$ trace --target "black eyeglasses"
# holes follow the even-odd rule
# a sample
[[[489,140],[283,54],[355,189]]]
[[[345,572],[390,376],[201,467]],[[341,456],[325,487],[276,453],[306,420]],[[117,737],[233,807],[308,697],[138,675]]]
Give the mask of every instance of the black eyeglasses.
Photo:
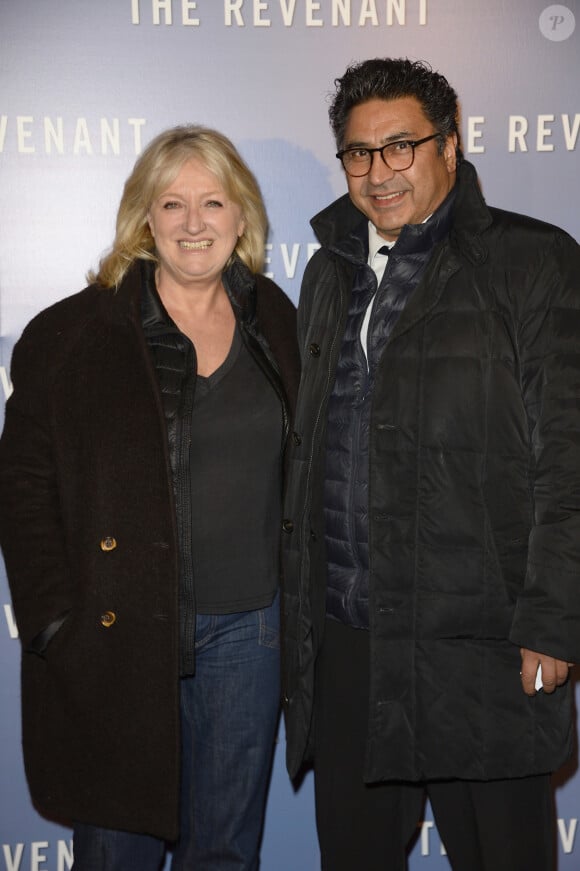
[[[341,162],[346,173],[353,177],[361,177],[367,175],[372,167],[373,155],[379,153],[384,163],[394,171],[403,171],[409,169],[414,162],[415,148],[440,136],[439,132],[415,141],[405,140],[398,140],[377,148],[353,147],[338,152],[336,156]]]

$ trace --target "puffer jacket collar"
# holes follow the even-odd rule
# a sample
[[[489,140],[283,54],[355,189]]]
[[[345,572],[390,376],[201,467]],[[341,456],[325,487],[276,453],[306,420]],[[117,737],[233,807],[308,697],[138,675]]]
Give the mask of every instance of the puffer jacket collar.
[[[459,164],[456,183],[449,195],[455,198],[450,239],[452,245],[458,249],[473,263],[483,262],[487,256],[487,248],[480,235],[492,224],[492,217],[480,191],[474,166],[465,160]],[[321,244],[333,252],[356,264],[367,261],[367,219],[353,204],[349,195],[345,194],[312,218],[311,224]],[[397,253],[407,254],[423,250],[433,245],[433,233],[436,234],[437,212],[427,224],[405,226],[396,244]]]
[[[224,286],[232,304],[237,320],[242,323],[248,328],[254,327],[256,319],[256,286],[255,277],[239,258],[235,257],[224,272],[223,277]]]
[[[249,328],[255,323],[256,315],[256,296],[255,281],[251,272],[238,258],[234,258],[229,267],[224,271],[223,278],[225,288],[233,307],[237,320]],[[141,320],[144,328],[148,334],[153,334],[159,329],[167,333],[167,325],[173,323],[162,302],[156,289],[154,279],[154,266],[151,261],[139,261],[142,286],[145,291],[142,296]]]

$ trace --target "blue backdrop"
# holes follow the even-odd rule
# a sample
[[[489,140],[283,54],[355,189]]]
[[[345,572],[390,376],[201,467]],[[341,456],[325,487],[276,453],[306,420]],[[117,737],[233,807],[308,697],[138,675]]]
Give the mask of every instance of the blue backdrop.
[[[225,0],[1,0],[0,17],[0,391],[6,399],[11,389],[8,370],[12,348],[25,323],[40,309],[84,286],[84,275],[111,242],[122,185],[143,145],[162,129],[178,123],[198,122],[219,128],[234,140],[261,182],[271,222],[267,271],[297,301],[302,272],[315,242],[307,219],[346,189],[327,122],[327,95],[349,62],[386,54],[426,60],[446,75],[461,95],[463,148],[478,170],[487,202],[556,223],[580,239],[580,164],[578,157],[580,130],[580,12],[578,0],[553,5],[537,0]],[[71,865],[70,832],[39,818],[30,805],[21,762],[19,710],[19,646],[4,572],[0,571],[0,871],[66,871]],[[284,734],[281,728],[267,813],[262,871],[312,871],[319,867],[310,776],[295,794],[283,769]],[[560,871],[580,869],[580,839],[577,834],[580,782],[575,760],[556,778]],[[410,871],[449,871],[428,807],[410,862]]]

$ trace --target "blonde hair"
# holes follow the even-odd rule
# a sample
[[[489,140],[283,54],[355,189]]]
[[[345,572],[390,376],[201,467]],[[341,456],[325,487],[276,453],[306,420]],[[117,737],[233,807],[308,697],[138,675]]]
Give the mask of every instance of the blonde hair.
[[[154,240],[148,225],[148,213],[152,203],[173,181],[186,161],[195,157],[217,177],[229,198],[241,208],[245,226],[234,252],[253,273],[262,271],[268,225],[264,204],[257,181],[230,140],[222,134],[212,129],[197,125],[177,126],[163,132],[151,141],[137,161],[125,184],[117,215],[115,238],[111,250],[100,261],[98,272],[89,271],[87,280],[109,288],[118,286],[133,262],[140,258],[158,263]]]

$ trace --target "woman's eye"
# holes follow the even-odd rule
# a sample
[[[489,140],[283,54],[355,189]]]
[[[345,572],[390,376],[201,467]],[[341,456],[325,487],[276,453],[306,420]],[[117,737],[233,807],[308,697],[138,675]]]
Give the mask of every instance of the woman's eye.
[[[215,200],[210,200],[206,205],[209,207],[215,208],[218,207],[222,207],[223,204],[219,201]]]
[[[179,207],[179,203],[175,201],[168,201],[164,203],[162,207],[167,210],[174,209]]]

